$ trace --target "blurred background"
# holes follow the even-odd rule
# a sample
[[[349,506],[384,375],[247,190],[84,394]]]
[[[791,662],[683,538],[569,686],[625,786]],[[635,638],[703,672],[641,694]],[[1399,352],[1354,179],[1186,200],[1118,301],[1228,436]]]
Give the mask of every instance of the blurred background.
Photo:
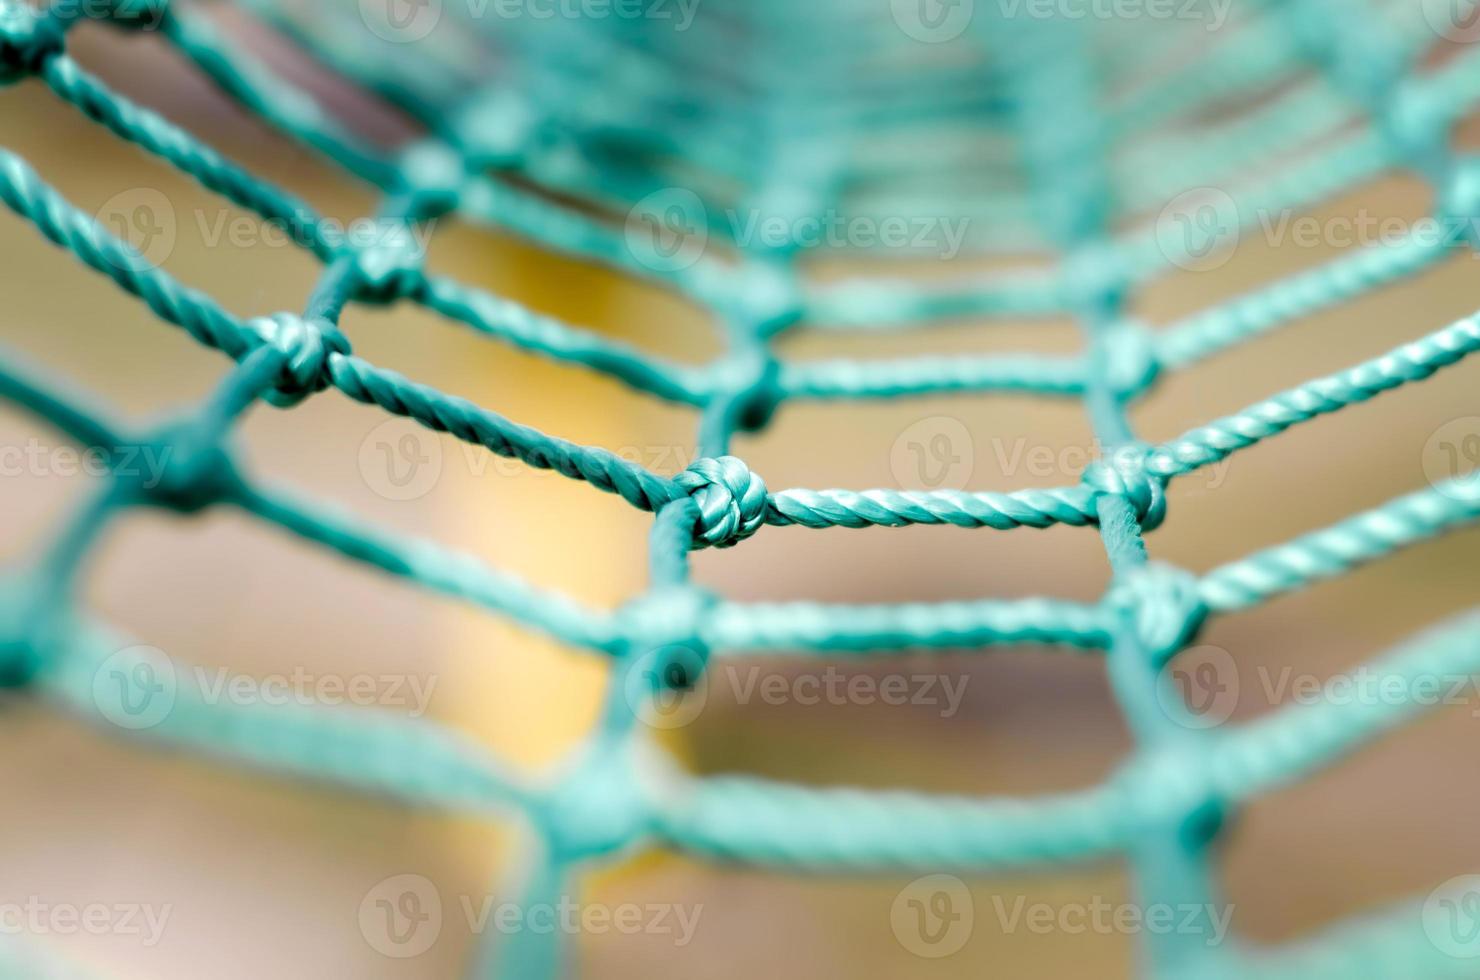
[[[0,707],[0,907],[140,904],[169,914],[156,939],[53,929],[32,938],[103,977],[459,977],[481,939],[459,913],[417,957],[385,956],[362,930],[361,903],[387,879],[411,873],[433,881],[447,907],[497,894],[518,842],[501,823],[422,812],[132,741],[10,693]],[[86,603],[98,616],[183,663],[255,677],[398,678],[427,697],[411,707],[530,768],[560,759],[594,723],[606,666],[468,606],[431,596],[222,510],[191,519],[135,510],[109,534],[85,576]],[[773,703],[717,682],[693,722],[660,738],[687,768],[808,783],[1022,796],[1093,785],[1132,749],[1098,656],[1030,649],[847,661],[841,672],[946,678],[962,692],[957,710],[939,704]],[[650,853],[585,879],[583,899],[604,906],[668,904],[701,911],[691,938],[597,929],[576,937],[586,978],[1130,977],[1135,935],[1006,929],[993,903],[1134,902],[1123,868],[1111,863],[1066,874],[967,878],[976,914],[964,946],[946,958],[919,957],[891,926],[891,907],[913,876],[795,877]],[[648,516],[585,485],[494,458],[328,392],[291,411],[256,409],[240,431],[250,472],[400,532],[430,538],[597,607],[612,608],[644,589]],[[1480,704],[1472,697],[1239,814],[1218,854],[1234,929],[1252,941],[1281,942],[1480,867],[1480,763],[1471,748]],[[1240,454],[1224,472],[1174,484],[1167,523],[1149,538],[1153,556],[1201,572],[1426,485],[1436,432],[1480,433],[1476,364],[1468,364]],[[1094,601],[1109,577],[1094,531],[829,530],[767,527],[741,547],[695,555],[697,580],[730,599],[894,602],[1044,595]],[[995,395],[784,405],[770,427],[733,447],[772,488],[913,486],[909,445],[946,435],[956,481],[978,490],[1074,482],[1094,441],[1080,404]],[[83,210],[106,216],[161,198],[173,219],[161,265],[243,317],[300,308],[320,269],[310,254],[252,231],[258,221],[88,121],[33,81],[0,92],[6,144]],[[228,366],[7,213],[0,216],[5,343],[133,422],[162,418],[200,401]],[[697,416],[583,370],[523,354],[405,304],[385,309],[349,308],[342,323],[360,356],[544,431],[615,450],[667,474],[691,461]],[[1424,625],[1468,607],[1478,585],[1475,532],[1467,530],[1239,616],[1213,620],[1201,641],[1229,653],[1242,680],[1229,724],[1276,710],[1281,699],[1258,681],[1286,669],[1322,679],[1357,666]],[[1166,377],[1133,412],[1139,434],[1156,441],[1439,328],[1476,307],[1475,258],[1461,251],[1435,269]],[[438,222],[428,265],[450,277],[689,364],[721,353],[724,340],[705,312],[657,289],[450,218]],[[374,194],[232,102],[158,37],[83,24],[68,42],[79,63],[257,173],[343,220],[374,212]],[[789,359],[1002,351],[1074,352],[1082,341],[1072,321],[965,320],[900,333],[788,332],[777,347]],[[39,446],[44,461],[0,480],[0,550],[12,566],[33,559],[98,480],[59,472],[56,434],[10,406],[0,406],[0,446]],[[1133,314],[1155,328],[1342,250],[1247,234],[1216,268],[1172,272],[1133,297]],[[251,16],[219,4],[209,16],[379,144],[394,145],[419,131],[407,117],[341,79]],[[1432,208],[1429,188],[1394,174],[1327,201],[1312,213],[1321,221],[1364,214],[1415,219]],[[901,266],[846,255],[828,258],[851,276],[901,275]],[[820,673],[824,664],[786,656],[758,661],[760,676]],[[410,438],[421,466],[408,483],[386,466]],[[962,276],[997,264],[957,257],[949,270]]]

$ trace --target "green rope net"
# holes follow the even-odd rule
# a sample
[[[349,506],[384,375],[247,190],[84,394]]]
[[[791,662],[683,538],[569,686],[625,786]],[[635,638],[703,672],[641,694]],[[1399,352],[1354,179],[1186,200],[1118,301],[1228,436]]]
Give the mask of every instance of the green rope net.
[[[1141,535],[1165,520],[1167,484],[1293,427],[1430,376],[1480,350],[1480,324],[1469,318],[1153,446],[1134,438],[1125,411],[1165,374],[1414,274],[1469,246],[1480,207],[1480,164],[1450,149],[1453,126],[1480,102],[1480,52],[1433,60],[1428,6],[1328,0],[1243,0],[1215,34],[1202,23],[1041,19],[980,3],[969,23],[908,18],[909,4],[722,2],[635,18],[472,18],[469,4],[423,5],[369,24],[365,4],[239,2],[331,67],[418,119],[426,134],[386,154],[232,41],[195,5],[134,0],[31,7],[0,0],[0,74],[6,82],[42,86],[95,122],[282,229],[324,265],[304,308],[241,319],[156,266],[57,193],[19,156],[0,149],[0,198],[18,217],[233,365],[192,413],[148,432],[124,428],[8,353],[0,359],[0,396],[111,461],[145,450],[168,463],[159,480],[139,480],[122,467],[0,595],[0,677],[89,718],[124,718],[161,682],[160,665],[75,604],[76,584],[98,538],[130,508],[235,509],[426,590],[462,599],[611,661],[605,715],[581,750],[555,771],[531,780],[444,727],[370,712],[211,705],[182,681],[167,713],[135,734],[276,771],[449,811],[521,815],[538,840],[524,900],[554,900],[582,867],[651,846],[729,862],[823,872],[987,872],[1125,857],[1142,901],[1212,908],[1217,900],[1208,851],[1239,804],[1326,766],[1426,709],[1419,703],[1297,705],[1214,735],[1177,719],[1167,668],[1210,617],[1246,609],[1480,518],[1480,488],[1468,477],[1431,487],[1201,575],[1149,560]],[[1031,643],[1100,651],[1139,748],[1105,784],[1046,797],[980,799],[783,785],[758,778],[690,776],[641,736],[640,703],[697,681],[711,659],[781,650],[849,655]],[[407,540],[254,479],[232,448],[232,427],[261,400],[284,410],[330,390],[479,447],[589,484],[652,514],[649,590],[614,612],[597,611],[426,541]],[[759,429],[789,400],[893,398],[939,393],[1014,392],[1083,400],[1105,451],[1077,485],[1010,492],[776,489],[728,451],[734,433]],[[736,545],[771,524],[821,528],[939,524],[1000,530],[1068,524],[1098,529],[1113,567],[1113,585],[1096,604],[1045,598],[867,606],[731,602],[690,582],[689,552]],[[698,461],[674,476],[536,430],[364,360],[336,325],[350,304],[416,303],[491,339],[594,371],[699,413]],[[1435,189],[1437,234],[1367,246],[1152,332],[1123,314],[1133,290],[1197,257],[1203,243],[1133,222],[1191,186],[1228,188],[1191,215],[1220,229],[1247,227],[1262,210],[1304,208],[1394,168],[1421,175]],[[727,354],[704,367],[674,363],[426,270],[413,230],[444,215],[517,233],[545,247],[663,285],[708,311],[727,337]],[[85,18],[158,33],[229,97],[381,194],[373,246],[346,244],[307,202],[255,177],[162,117],[112,91],[65,53],[68,31]],[[924,282],[903,273],[827,279],[805,274],[806,247],[737,241],[717,215],[738,206],[797,225],[825,214],[969,216],[961,247],[972,254],[1056,256],[1029,269]],[[1180,977],[1463,976],[1469,963],[1429,941],[1414,902],[1284,949],[1148,934],[1142,956],[1148,974]],[[1083,327],[1083,353],[783,361],[771,343],[783,331],[893,329],[953,319],[1068,315]],[[1473,614],[1435,628],[1375,662],[1391,678],[1480,671],[1480,620]],[[549,978],[567,968],[558,935],[518,934],[473,968],[486,976]],[[1192,145],[1167,133],[1198,114],[1212,119]],[[105,660],[126,684],[97,684]]]

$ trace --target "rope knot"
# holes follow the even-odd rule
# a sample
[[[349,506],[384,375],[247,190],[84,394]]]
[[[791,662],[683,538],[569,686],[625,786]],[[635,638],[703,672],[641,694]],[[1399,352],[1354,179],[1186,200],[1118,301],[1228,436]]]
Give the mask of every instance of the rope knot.
[[[713,594],[697,587],[687,585],[663,588],[646,593],[623,606],[621,616],[628,642],[634,648],[680,646],[693,650],[707,661],[708,647],[702,635],[703,620],[718,600]]]
[[[8,84],[38,72],[47,59],[64,50],[65,28],[61,20],[48,12],[35,10],[20,0],[0,0],[0,84]]]
[[[1156,669],[1162,668],[1175,654],[1193,641],[1207,619],[1209,611],[1200,593],[1197,577],[1185,570],[1165,563],[1151,562],[1118,579],[1110,594],[1110,602],[1127,616],[1140,642]]]
[[[468,175],[463,157],[446,143],[424,139],[414,144],[402,153],[399,165],[399,179],[403,192],[414,198],[412,210],[419,220],[447,213],[457,207]]]
[[[599,744],[588,750],[552,789],[538,812],[538,820],[551,848],[565,860],[577,860],[610,854],[625,848],[647,832],[653,820],[653,810],[643,789],[647,766],[637,747]]]
[[[1183,846],[1194,852],[1200,852],[1211,845],[1232,816],[1232,807],[1213,779],[1209,778],[1204,756],[1197,749],[1177,746],[1141,754],[1121,769],[1113,779],[1124,792],[1129,807],[1134,808],[1134,823],[1168,829]]]
[[[1422,158],[1437,151],[1442,151],[1448,144],[1453,123],[1452,110],[1428,87],[1411,78],[1405,78],[1394,86],[1377,121],[1380,128],[1412,157]]]
[[[37,589],[20,576],[5,576],[0,594],[0,688],[25,686],[34,676],[38,668],[33,633],[35,626],[35,598]]]
[[[309,395],[327,389],[330,380],[328,367],[330,354],[349,355],[351,348],[348,340],[335,325],[322,318],[305,319],[295,314],[283,312],[250,320],[247,325],[264,344],[282,352],[286,357],[276,388],[266,396],[266,400],[279,407],[291,407]]]
[[[1120,325],[1109,335],[1107,379],[1113,391],[1125,398],[1131,398],[1145,391],[1158,377],[1161,367],[1150,332],[1142,324],[1129,322]]]
[[[354,233],[363,238],[367,227],[370,241],[350,242],[358,288],[355,296],[363,302],[389,304],[414,293],[422,285],[426,248],[415,223],[410,220],[382,218],[364,224]]]
[[[715,370],[715,397],[730,402],[729,409],[737,427],[744,431],[758,431],[768,424],[784,397],[780,384],[780,364],[763,346],[755,345],[720,361]]]
[[[520,161],[530,145],[538,126],[538,120],[533,107],[526,98],[505,88],[479,96],[454,113],[450,129],[471,170],[479,171],[507,165]]]
[[[772,262],[753,262],[743,265],[743,272],[736,280],[736,301],[743,315],[760,336],[770,337],[793,325],[805,316],[805,300],[797,274],[790,265]]]
[[[1098,495],[1113,495],[1127,500],[1135,510],[1137,519],[1144,530],[1153,530],[1164,521],[1166,509],[1164,480],[1146,472],[1145,462],[1152,447],[1143,442],[1134,442],[1117,447],[1106,456],[1092,463],[1083,474],[1082,482]]]
[[[241,485],[241,479],[228,449],[218,442],[205,440],[196,427],[187,422],[166,427],[153,439],[140,446],[140,458],[152,461],[152,465],[113,470],[114,478],[123,482],[148,503],[188,514],[200,511],[231,495]]]
[[[733,456],[698,459],[676,477],[677,485],[693,498],[700,510],[694,533],[697,546],[729,547],[754,534],[765,521],[768,503],[767,489],[762,479],[751,471],[743,461]]]
[[[1448,223],[1447,230],[1453,233],[1457,238],[1466,237],[1473,242],[1480,242],[1476,234],[1477,224],[1480,220],[1480,157],[1462,156],[1455,159],[1444,185],[1440,190],[1439,207],[1444,218]]]
[[[1114,248],[1103,244],[1093,244],[1077,248],[1066,257],[1063,268],[1063,293],[1069,304],[1076,309],[1105,310],[1117,308],[1130,287],[1130,277],[1124,260]],[[1098,226],[1098,220],[1091,217],[1090,228]]]

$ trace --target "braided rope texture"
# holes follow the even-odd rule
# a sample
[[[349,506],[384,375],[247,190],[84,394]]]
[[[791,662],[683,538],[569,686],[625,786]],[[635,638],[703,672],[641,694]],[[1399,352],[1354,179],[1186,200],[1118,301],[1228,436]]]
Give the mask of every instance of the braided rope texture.
[[[1423,712],[1424,704],[1294,706],[1212,738],[1168,716],[1165,671],[1208,621],[1394,553],[1480,519],[1473,480],[1433,486],[1202,575],[1149,560],[1142,536],[1166,521],[1168,483],[1293,428],[1429,377],[1480,351],[1480,320],[1467,317],[1357,366],[1301,385],[1155,446],[1134,438],[1126,409],[1168,373],[1425,270],[1462,247],[1480,210],[1480,164],[1448,149],[1451,130],[1480,100],[1480,56],[1465,51],[1434,68],[1423,59],[1435,36],[1377,3],[1358,16],[1334,0],[1249,0],[1197,58],[1172,58],[1186,34],[1127,29],[1091,51],[1082,25],[979,16],[955,43],[977,59],[913,67],[895,86],[848,93],[822,83],[914,41],[841,5],[726,4],[726,25],[640,45],[587,24],[541,41],[512,21],[498,24],[511,75],[477,86],[455,50],[383,45],[335,3],[322,6],[334,45],[270,0],[237,0],[330,66],[424,121],[429,134],[390,154],[364,143],[308,94],[241,50],[192,5],[151,0],[32,7],[0,0],[0,85],[40,85],[96,123],[290,234],[324,269],[304,308],[241,319],[173,277],[65,199],[17,154],[0,148],[0,200],[24,223],[234,365],[195,413],[152,431],[128,431],[9,352],[0,357],[0,397],[112,461],[146,449],[169,464],[156,481],[116,475],[0,593],[0,681],[97,719],[96,669],[129,642],[78,607],[78,582],[100,533],[130,507],[189,514],[230,507],[418,587],[474,604],[611,661],[608,713],[583,748],[549,777],[532,781],[436,723],[354,713],[212,705],[183,689],[170,716],[141,735],[282,773],[450,810],[521,814],[541,841],[528,894],[553,895],[585,864],[655,845],[718,860],[835,872],[1000,870],[1126,856],[1145,900],[1212,907],[1211,845],[1238,805],[1320,768]],[[1139,746],[1104,784],[1047,798],[970,799],[691,777],[641,737],[631,687],[691,683],[713,658],[786,651],[847,655],[1027,644],[1102,654]],[[331,390],[494,453],[579,480],[653,514],[648,591],[614,613],[601,612],[429,542],[403,538],[255,479],[229,447],[233,426],[260,401],[285,411]],[[890,276],[810,282],[793,247],[709,249],[680,264],[636,256],[617,225],[556,197],[629,205],[674,183],[659,161],[648,174],[608,167],[612,132],[687,173],[714,171],[764,213],[820,214],[850,186],[874,188],[859,209],[903,214],[911,197],[889,198],[887,178],[916,164],[910,153],[851,139],[872,127],[929,115],[945,147],[967,129],[984,145],[1014,147],[1031,178],[1027,188],[986,181],[953,205],[974,217],[968,250],[1003,255],[1037,243],[1063,256],[1047,269],[927,284]],[[729,450],[736,432],[761,428],[791,399],[899,398],[950,392],[1082,399],[1105,451],[1077,485],[1010,492],[776,489]],[[895,527],[918,524],[1005,530],[1065,524],[1099,531],[1114,581],[1097,604],[1044,598],[867,606],[734,602],[699,589],[689,577],[692,550],[735,547],[770,526]],[[542,432],[364,360],[338,325],[349,304],[413,303],[498,342],[590,370],[701,413],[698,460],[675,476]],[[1227,220],[1247,226],[1260,209],[1308,207],[1394,167],[1429,180],[1445,235],[1366,246],[1153,332],[1124,315],[1132,291],[1181,264],[1152,229],[1115,231],[1113,207],[1142,212],[1188,186],[1225,182],[1238,191]],[[333,238],[316,211],[95,78],[67,55],[68,33],[82,18],[159,34],[226,95],[382,195],[377,219],[404,233],[363,249]],[[729,352],[707,367],[679,365],[427,271],[409,232],[443,215],[511,231],[547,248],[659,284],[707,310],[726,328]],[[1289,948],[1189,947],[1174,936],[1146,935],[1145,965],[1157,977],[1395,976],[1462,975],[1425,944],[1412,906]],[[770,342],[784,330],[895,329],[953,319],[1068,315],[1082,327],[1083,354],[783,362]],[[1422,634],[1375,663],[1385,677],[1480,670],[1480,620],[1471,614]],[[717,56],[738,23],[758,32],[782,37],[746,53],[770,82],[743,113],[678,47]],[[1282,95],[1191,146],[1157,143],[1156,129],[1258,90]],[[498,951],[492,976],[557,977],[567,961],[558,936],[518,936]],[[1169,63],[1152,84],[1104,93],[1098,70]],[[990,55],[994,96],[971,73]],[[499,174],[546,179],[547,196]]]

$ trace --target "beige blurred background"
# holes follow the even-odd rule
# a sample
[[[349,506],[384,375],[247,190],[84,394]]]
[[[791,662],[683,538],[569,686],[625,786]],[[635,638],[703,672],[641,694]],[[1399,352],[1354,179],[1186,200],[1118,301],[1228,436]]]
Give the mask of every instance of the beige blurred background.
[[[511,858],[506,827],[421,812],[131,742],[53,713],[19,695],[0,701],[0,903],[147,903],[172,909],[159,944],[127,936],[49,935],[35,938],[107,978],[279,977],[448,978],[460,975],[478,940],[454,915],[431,950],[413,959],[385,958],[364,940],[357,917],[362,897],[388,875],[426,875],[447,899],[491,894]],[[465,605],[429,596],[226,512],[189,520],[134,512],[110,535],[87,577],[87,601],[97,614],[181,661],[261,676],[294,669],[436,678],[429,714],[528,766],[552,762],[581,737],[594,718],[604,666]],[[949,959],[917,958],[890,930],[890,905],[912,876],[796,877],[652,855],[588,879],[587,900],[703,906],[691,944],[656,935],[582,935],[583,976],[594,978],[1126,977],[1134,970],[1134,936],[1005,933],[992,910],[993,895],[1051,904],[1132,900],[1123,870],[1111,864],[1068,875],[970,879],[977,914],[969,942]],[[720,687],[698,721],[668,741],[689,767],[806,782],[980,794],[1033,794],[1088,785],[1108,775],[1131,747],[1097,657],[1032,649],[877,661],[866,669],[967,677],[963,709],[948,720],[935,707],[734,705]],[[1475,704],[1444,710],[1318,778],[1253,805],[1233,825],[1218,858],[1240,935],[1275,943],[1480,867]],[[329,392],[292,411],[256,410],[241,432],[251,471],[394,529],[471,551],[534,582],[608,609],[643,589],[647,516],[584,485],[494,461],[440,438],[441,474],[416,500],[387,500],[360,462],[388,417]],[[1479,414],[1473,363],[1241,454],[1216,489],[1194,476],[1174,487],[1167,524],[1149,540],[1153,555],[1201,571],[1425,485],[1424,446],[1445,422]],[[881,602],[1044,594],[1091,600],[1109,574],[1094,531],[766,530],[739,548],[696,556],[699,581],[732,598]],[[161,417],[197,402],[227,368],[224,357],[198,346],[8,214],[0,215],[5,342],[137,421]],[[689,460],[696,417],[588,373],[521,354],[413,308],[350,309],[343,324],[360,355],[562,437],[630,452],[670,473]],[[143,188],[164,194],[181,220],[165,268],[242,316],[300,309],[319,269],[311,257],[283,245],[208,241],[201,227],[236,211],[27,82],[0,93],[6,144],[86,211]],[[1062,484],[1078,474],[1003,471],[1001,456],[1017,449],[1085,450],[1092,439],[1079,405],[995,396],[784,406],[770,430],[735,447],[772,486],[897,486],[897,440],[924,419],[958,419],[970,433],[970,485],[979,490]],[[1203,639],[1230,652],[1242,675],[1286,665],[1326,678],[1474,601],[1477,539],[1468,531],[1210,627]],[[1459,253],[1438,270],[1166,378],[1134,415],[1141,435],[1160,440],[1297,382],[1355,363],[1466,314],[1476,305],[1475,260]],[[675,300],[486,231],[443,222],[431,251],[433,268],[564,319],[695,364],[721,349],[705,316]],[[85,67],[331,215],[349,219],[374,207],[369,193],[219,96],[166,45],[85,26],[72,48]],[[797,333],[780,343],[785,357],[886,357],[922,351],[1075,350],[1079,338],[1071,323],[967,323],[887,337]],[[1225,267],[1163,279],[1135,300],[1135,313],[1156,326],[1335,253],[1245,240]],[[9,564],[31,559],[90,489],[89,480],[31,473],[0,485],[1,548]],[[1422,215],[1430,203],[1422,186],[1396,176],[1329,202],[1319,213]],[[56,438],[33,419],[0,407],[0,445]],[[1272,710],[1258,684],[1244,684],[1235,720]],[[294,51],[273,55],[295,76],[329,84]],[[405,126],[380,122],[379,137],[393,139]]]

